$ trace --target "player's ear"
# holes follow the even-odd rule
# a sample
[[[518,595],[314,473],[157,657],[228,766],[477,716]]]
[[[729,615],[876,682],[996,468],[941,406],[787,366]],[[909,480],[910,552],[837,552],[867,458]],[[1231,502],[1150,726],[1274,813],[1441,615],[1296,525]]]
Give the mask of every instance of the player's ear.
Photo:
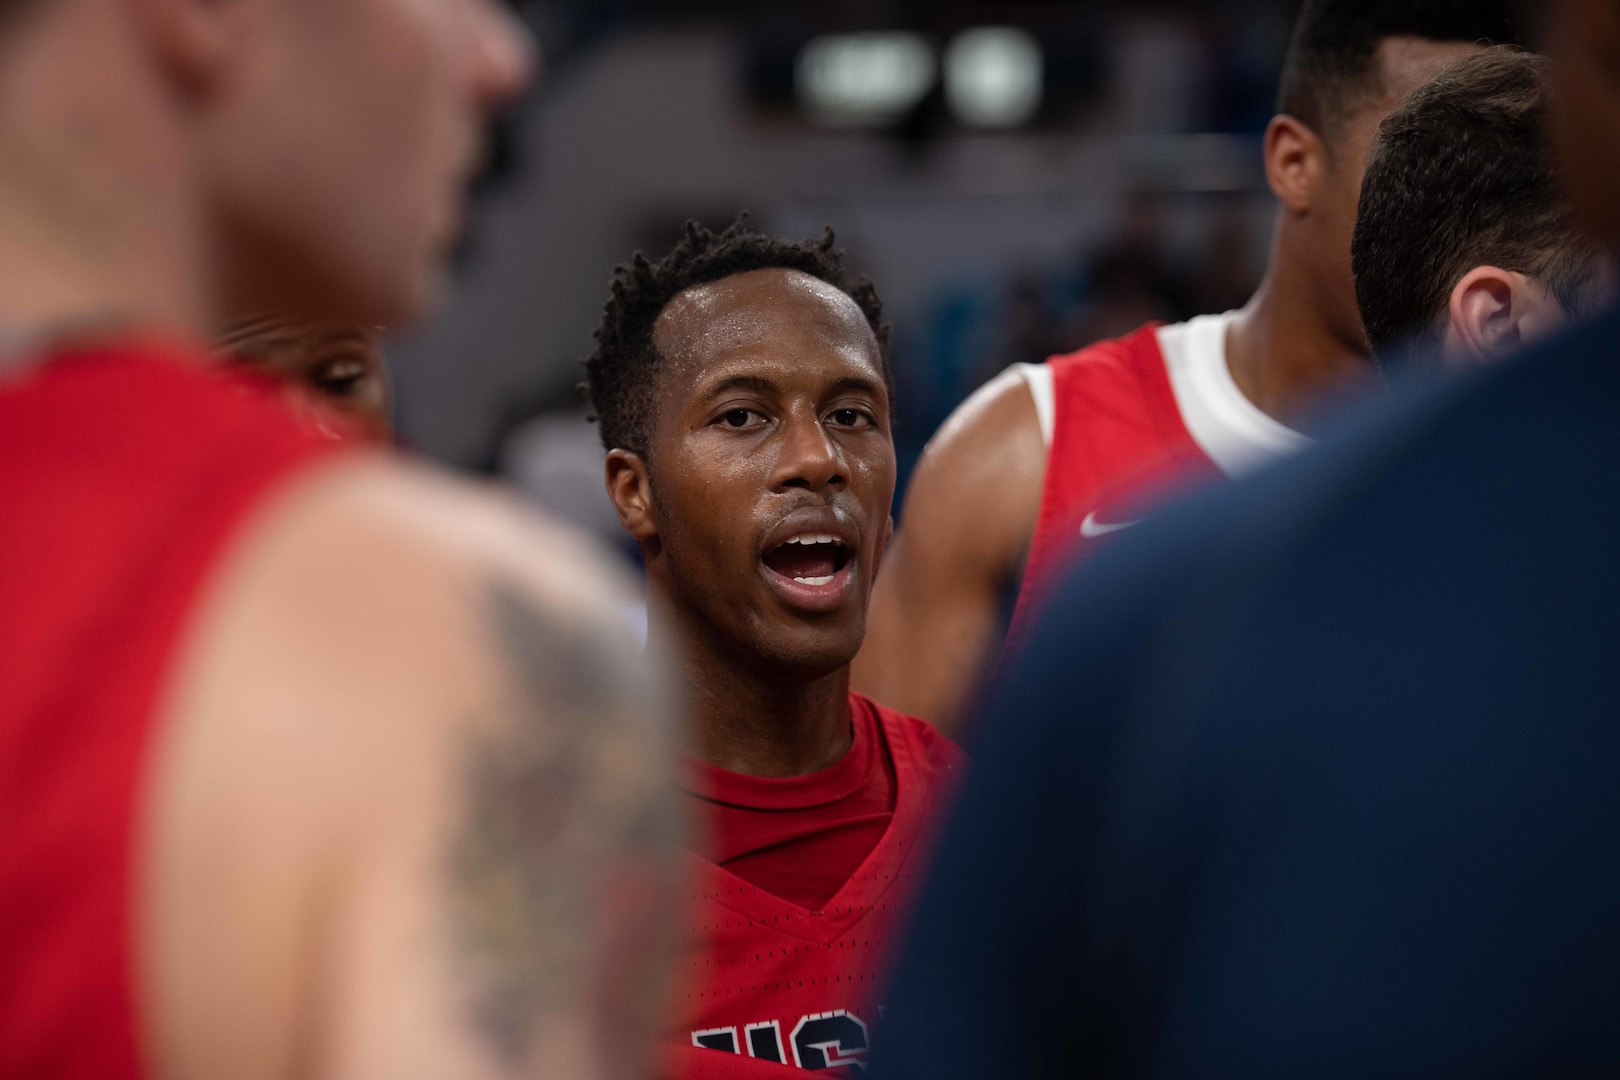
[[[657,514],[645,461],[638,454],[622,449],[614,449],[608,453],[605,465],[606,487],[622,525],[629,534],[640,542],[658,535]]]
[[[1450,325],[1446,337],[1448,360],[1466,364],[1491,362],[1516,351],[1526,339],[1540,336],[1564,322],[1562,310],[1556,299],[1524,274],[1491,266],[1483,266],[1469,270],[1452,290],[1449,307]]]
[[[1264,138],[1264,160],[1268,184],[1281,203],[1292,212],[1304,212],[1317,201],[1326,162],[1325,147],[1321,139],[1311,128],[1291,116],[1279,115],[1271,120]]]
[[[165,69],[183,86],[192,91],[205,91],[226,74],[243,66],[241,51],[250,45],[256,35],[258,17],[265,0],[134,0],[132,7],[146,30],[145,39],[151,43]]]

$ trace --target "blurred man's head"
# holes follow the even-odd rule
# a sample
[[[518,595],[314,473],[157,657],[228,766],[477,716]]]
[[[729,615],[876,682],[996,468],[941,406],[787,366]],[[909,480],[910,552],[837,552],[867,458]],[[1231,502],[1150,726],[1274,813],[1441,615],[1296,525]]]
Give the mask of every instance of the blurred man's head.
[[[347,323],[300,323],[271,316],[245,319],[234,324],[215,342],[218,349],[230,358],[258,368],[285,382],[291,389],[359,422],[367,429],[384,435],[391,427],[391,395],[377,328]]]
[[[824,242],[787,243],[737,227],[717,237],[695,226],[666,259],[621,270],[586,370],[608,458],[608,486],[626,530],[639,541],[654,589],[688,637],[701,636],[706,651],[785,679],[822,678],[851,663],[864,635],[867,601],[886,542],[896,469],[890,426],[891,382],[881,306],[871,286],[848,279],[829,232]]]
[[[1379,122],[1403,97],[1448,64],[1487,45],[1517,42],[1506,0],[1307,0],[1299,17],[1282,78],[1277,117],[1266,134],[1267,176],[1285,211],[1285,234],[1279,241],[1289,247],[1294,263],[1311,277],[1310,286],[1331,333],[1349,349],[1364,349],[1365,338],[1357,311],[1348,255],[1366,155]]]
[[[1551,127],[1556,154],[1575,209],[1588,231],[1610,252],[1620,252],[1620,137],[1620,5],[1610,0],[1551,0],[1542,4],[1524,0],[1525,7],[1542,21],[1546,50],[1552,59],[1554,87]]]
[[[393,323],[418,313],[438,292],[446,255],[458,237],[461,194],[480,157],[487,114],[522,88],[529,69],[528,44],[504,6],[488,0],[25,0],[0,25],[0,116],[10,131],[6,160],[28,159],[26,167],[8,169],[13,194],[71,217],[80,192],[21,189],[31,172],[117,175],[131,199],[144,199],[170,232],[170,245],[191,251],[212,311],[276,310],[301,318]],[[109,249],[133,231],[120,219],[83,238],[87,247]],[[93,200],[110,204],[104,189]]]
[[[231,37],[214,55],[215,102],[198,135],[204,167],[224,233],[232,243],[232,268],[250,293],[295,290],[286,309],[333,307],[333,316],[360,315],[383,322],[413,315],[437,294],[446,258],[459,235],[462,191],[480,162],[486,114],[518,91],[526,77],[527,47],[502,7],[491,0],[262,0],[219,5],[192,0],[194,21],[219,24],[202,29]]]
[[[1608,274],[1602,272],[1594,245],[1581,235],[1555,174],[1547,140],[1548,62],[1542,57],[1501,46],[1458,62],[1415,93],[1383,122],[1368,163],[1352,249],[1358,301],[1375,354],[1387,366],[1444,360],[1458,365],[1495,359],[1600,307],[1608,298]]]

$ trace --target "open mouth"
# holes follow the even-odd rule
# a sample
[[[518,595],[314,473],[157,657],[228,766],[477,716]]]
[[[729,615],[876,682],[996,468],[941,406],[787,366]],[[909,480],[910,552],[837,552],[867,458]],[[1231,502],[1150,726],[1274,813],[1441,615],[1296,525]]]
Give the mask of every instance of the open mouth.
[[[763,558],[765,565],[775,573],[803,585],[815,587],[832,584],[840,571],[851,561],[851,551],[843,541],[834,536],[823,534],[806,534],[792,538],[767,552]]]

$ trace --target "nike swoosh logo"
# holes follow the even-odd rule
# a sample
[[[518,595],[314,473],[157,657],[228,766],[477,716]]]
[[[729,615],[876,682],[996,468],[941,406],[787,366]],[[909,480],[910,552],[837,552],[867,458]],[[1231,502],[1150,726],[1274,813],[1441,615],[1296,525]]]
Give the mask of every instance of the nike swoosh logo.
[[[1096,512],[1091,512],[1083,521],[1080,528],[1080,533],[1083,538],[1094,539],[1127,529],[1140,523],[1140,521],[1130,521],[1118,523],[1103,523],[1097,520]]]

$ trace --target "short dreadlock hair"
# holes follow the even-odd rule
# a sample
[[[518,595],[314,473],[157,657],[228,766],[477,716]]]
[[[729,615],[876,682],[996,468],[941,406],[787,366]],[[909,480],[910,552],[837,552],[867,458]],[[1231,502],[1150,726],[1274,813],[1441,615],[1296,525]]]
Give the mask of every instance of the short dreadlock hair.
[[[1328,140],[1336,138],[1352,113],[1385,93],[1376,56],[1384,39],[1406,36],[1440,43],[1523,44],[1511,14],[1512,0],[1305,0],[1286,58],[1279,92],[1278,111],[1294,117]]]
[[[797,270],[847,293],[862,311],[878,342],[882,374],[893,408],[894,390],[890,361],[890,328],[883,318],[881,299],[868,279],[849,276],[833,230],[829,225],[821,238],[795,242],[773,238],[752,229],[745,214],[718,235],[694,220],[687,221],[682,239],[659,262],[650,262],[638,251],[629,265],[617,267],[600,328],[595,333],[596,349],[585,362],[588,390],[604,447],[626,449],[646,458],[656,409],[657,371],[662,361],[653,342],[656,321],[671,301],[691,288],[759,269]]]

